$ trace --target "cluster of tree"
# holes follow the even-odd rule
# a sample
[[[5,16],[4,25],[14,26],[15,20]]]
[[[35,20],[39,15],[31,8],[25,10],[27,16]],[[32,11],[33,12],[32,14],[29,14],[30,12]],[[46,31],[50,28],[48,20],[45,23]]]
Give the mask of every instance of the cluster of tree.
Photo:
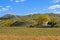
[[[41,14],[34,19],[33,20],[35,21],[34,25],[30,25],[30,27],[38,26],[40,26],[38,25],[43,26],[44,24],[51,25],[51,27],[54,27],[57,23],[57,22],[53,17],[52,19],[49,15],[45,14]]]

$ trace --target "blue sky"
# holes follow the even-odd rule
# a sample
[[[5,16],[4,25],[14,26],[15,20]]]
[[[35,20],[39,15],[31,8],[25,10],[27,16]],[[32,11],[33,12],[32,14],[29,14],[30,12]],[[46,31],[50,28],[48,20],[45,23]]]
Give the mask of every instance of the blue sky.
[[[0,16],[11,13],[11,14],[20,15],[24,15],[37,13],[45,13],[49,12],[60,13],[60,0],[0,0]]]

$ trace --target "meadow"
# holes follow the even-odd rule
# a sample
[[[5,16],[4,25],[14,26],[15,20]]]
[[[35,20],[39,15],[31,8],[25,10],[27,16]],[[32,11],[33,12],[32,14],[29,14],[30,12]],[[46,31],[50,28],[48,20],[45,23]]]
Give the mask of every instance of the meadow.
[[[4,27],[6,28],[2,27],[4,28],[0,28],[0,40],[60,40],[60,28],[27,28],[15,27]]]

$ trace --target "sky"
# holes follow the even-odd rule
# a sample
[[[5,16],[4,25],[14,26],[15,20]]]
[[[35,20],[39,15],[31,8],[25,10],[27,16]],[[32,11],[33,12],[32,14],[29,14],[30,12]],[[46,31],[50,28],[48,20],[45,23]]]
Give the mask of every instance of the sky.
[[[0,0],[0,16],[7,14],[11,14],[20,15],[25,15],[37,13],[48,13],[52,12],[56,13],[60,13],[60,0]]]

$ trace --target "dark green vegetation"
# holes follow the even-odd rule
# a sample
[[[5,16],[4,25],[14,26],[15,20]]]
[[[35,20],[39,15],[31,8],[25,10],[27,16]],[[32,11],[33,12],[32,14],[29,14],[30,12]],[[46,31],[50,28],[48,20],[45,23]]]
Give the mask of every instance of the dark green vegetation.
[[[48,14],[33,14],[22,16],[15,15],[11,14],[7,14],[1,17],[0,18],[0,27],[36,27],[45,28],[54,27],[58,27],[56,28],[60,27],[60,14],[46,13]],[[52,22],[51,19],[54,19]],[[56,21],[56,22],[55,23],[55,21]],[[48,22],[50,23],[47,23]],[[51,26],[50,27],[50,25],[51,25]]]
[[[53,27],[58,23],[53,19],[47,23],[49,24],[47,25],[51,25],[51,27]]]

